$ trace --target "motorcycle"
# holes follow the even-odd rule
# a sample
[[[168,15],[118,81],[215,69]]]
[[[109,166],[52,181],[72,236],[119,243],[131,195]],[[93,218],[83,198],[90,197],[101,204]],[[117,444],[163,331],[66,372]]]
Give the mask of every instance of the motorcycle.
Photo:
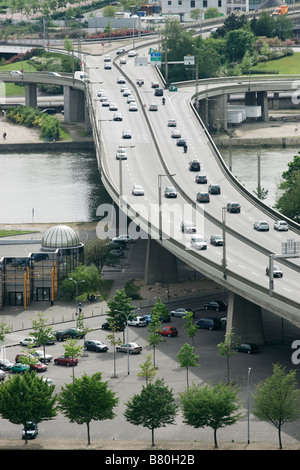
[[[187,153],[187,150],[188,148],[186,144],[184,147],[184,153]]]
[[[162,99],[162,104],[165,105],[165,98]]]

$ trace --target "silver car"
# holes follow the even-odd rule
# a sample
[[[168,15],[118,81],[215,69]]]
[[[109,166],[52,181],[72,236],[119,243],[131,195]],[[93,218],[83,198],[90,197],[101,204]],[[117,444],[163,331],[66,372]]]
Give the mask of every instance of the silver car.
[[[195,224],[189,221],[182,221],[181,226],[181,231],[184,232],[188,233],[192,233],[196,232],[196,228]]]
[[[129,354],[136,354],[141,353],[143,347],[136,343],[124,343],[126,344],[121,344],[121,345],[116,347],[117,352],[123,352],[127,353],[128,350]]]
[[[136,196],[139,196],[144,195],[144,190],[142,186],[140,185],[134,185],[132,189],[132,194]]]

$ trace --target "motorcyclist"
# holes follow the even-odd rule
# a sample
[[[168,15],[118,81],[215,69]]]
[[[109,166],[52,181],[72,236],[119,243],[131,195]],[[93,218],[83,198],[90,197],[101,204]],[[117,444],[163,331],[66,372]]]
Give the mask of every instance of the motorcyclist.
[[[162,104],[165,105],[165,98],[163,96],[162,100]]]
[[[184,145],[184,153],[186,153],[188,148],[186,142]]]

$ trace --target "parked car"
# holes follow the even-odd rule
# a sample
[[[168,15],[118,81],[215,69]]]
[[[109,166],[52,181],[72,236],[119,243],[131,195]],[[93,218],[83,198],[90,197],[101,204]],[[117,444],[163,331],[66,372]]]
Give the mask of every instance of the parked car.
[[[54,359],[54,364],[59,365],[66,365],[67,367],[72,366],[74,365],[75,367],[78,363],[78,358],[73,358],[66,356],[62,355]]]
[[[279,220],[274,223],[274,229],[280,231],[288,231],[289,229],[288,223],[287,222],[282,220]]]
[[[5,371],[0,369],[0,381],[4,380],[6,376],[6,372]]]
[[[22,374],[26,372],[26,371],[30,371],[30,366],[26,364],[16,363],[13,365],[8,367],[8,371],[12,373],[20,373]]]
[[[146,320],[141,316],[137,316],[130,320],[128,320],[128,324],[129,326],[133,326],[142,327],[147,325]]]
[[[281,269],[277,266],[273,265],[273,277],[283,278],[281,277],[283,277],[283,273]],[[270,276],[269,275],[269,271],[270,273],[269,267],[266,267],[266,275]]]
[[[255,230],[262,231],[269,231],[269,224],[265,221],[256,221],[253,225],[253,227]]]
[[[231,213],[240,213],[241,209],[241,207],[239,203],[237,202],[230,202],[228,203],[227,204],[227,211]]]
[[[206,241],[203,237],[199,236],[194,236],[192,237],[191,238],[191,246],[194,248],[201,250],[206,250],[207,248],[207,243]]]
[[[200,319],[194,324],[199,328],[213,330],[217,330],[221,328],[221,323],[220,319],[216,318],[205,317]]]
[[[40,362],[48,363],[52,361],[53,357],[52,355],[46,354],[41,350],[36,350],[31,353],[33,357],[34,357],[38,358]]]
[[[258,348],[256,344],[250,343],[243,343],[236,346],[235,347],[235,351],[240,352],[242,352],[250,354],[256,353],[258,352]]]
[[[32,422],[27,422],[22,430],[22,439],[34,439],[37,437],[38,433],[38,427],[36,423]]]
[[[196,225],[193,223],[189,221],[182,221],[181,224],[181,231],[187,233],[192,233],[196,232]]]
[[[123,352],[127,353],[128,350],[129,354],[136,354],[141,353],[143,347],[136,343],[124,343],[126,344],[121,344],[121,345],[116,347],[116,351],[119,352]]]
[[[189,170],[192,171],[199,171],[201,170],[201,166],[199,161],[198,160],[194,160],[189,163]]]
[[[151,103],[149,106],[149,111],[157,111],[158,109],[158,108],[157,104],[155,104]]]
[[[221,301],[212,301],[210,302],[205,304],[204,307],[205,310],[224,311],[228,310],[227,309],[227,305],[225,302]]]
[[[166,315],[166,316],[160,318],[160,321],[163,323],[170,322],[171,320],[171,319],[170,315]],[[151,321],[152,315],[150,314],[146,314],[148,315],[144,315],[143,317],[145,320],[147,325],[152,322]]]
[[[3,359],[5,358],[1,359],[0,360],[0,370],[5,371],[6,371],[10,368],[9,367],[13,366],[13,363],[7,359]]]
[[[159,332],[160,335],[165,336],[171,337],[178,336],[178,330],[173,326],[164,326],[166,327],[162,327],[162,328]]]
[[[105,330],[109,330],[110,332],[111,328],[110,322],[106,321],[108,322],[103,323],[101,326],[102,329]],[[118,331],[122,331],[126,328],[123,327],[121,328],[117,326],[116,329]]]
[[[86,350],[98,352],[107,352],[108,348],[108,346],[100,341],[96,340],[87,340],[86,342],[85,340],[84,346]]]
[[[200,202],[206,203],[210,202],[210,198],[209,193],[205,192],[198,192],[197,195],[197,201]]]
[[[135,184],[132,189],[132,193],[133,195],[138,196],[144,195],[144,190],[142,186],[141,185],[137,185]]]
[[[165,190],[164,196],[167,198],[177,198],[177,192],[175,188],[173,187],[166,187]]]
[[[110,251],[110,255],[121,258],[125,257],[125,255],[122,249],[123,248],[115,248],[117,249],[113,249]]]
[[[83,338],[84,334],[83,332],[76,328],[69,328],[63,331],[56,331],[55,334],[57,340],[62,341],[69,338],[74,338],[78,339]]]
[[[47,368],[46,364],[45,364],[41,362],[35,362],[37,363],[33,364],[30,365],[31,369],[37,372],[44,372],[48,369]]]
[[[207,182],[207,176],[205,175],[196,175],[195,180],[196,183],[199,184],[206,184]]]
[[[210,184],[208,187],[208,192],[211,194],[221,194],[221,190],[220,185],[214,184]]]
[[[223,237],[220,235],[211,235],[210,239],[210,243],[215,246],[222,246],[223,244]]]
[[[194,313],[192,309],[181,308],[177,308],[177,309],[170,312],[170,315],[176,317],[181,317],[185,316],[188,312],[192,312],[194,317]]]
[[[113,237],[112,240],[114,242],[118,242],[133,243],[134,241],[134,239],[130,236],[127,234],[123,234],[116,237]]]
[[[40,345],[36,338],[32,337],[27,337],[20,341],[20,345],[25,346],[33,347],[37,346],[41,346]]]

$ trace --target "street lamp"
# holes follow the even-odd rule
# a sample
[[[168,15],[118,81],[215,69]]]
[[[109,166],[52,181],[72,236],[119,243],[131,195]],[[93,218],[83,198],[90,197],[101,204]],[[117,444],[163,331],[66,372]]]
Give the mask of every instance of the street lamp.
[[[223,256],[222,263],[223,273],[223,277],[226,281],[227,276],[226,269],[227,265],[226,258],[226,215],[227,207],[225,206],[226,207],[222,207],[222,228],[223,248]]]
[[[172,177],[176,175],[174,174],[158,174],[158,193],[159,211],[159,240],[162,241],[162,212],[161,208],[162,204],[161,187],[161,177],[167,176],[165,177]]]
[[[248,408],[247,412],[248,430],[248,445],[250,442],[250,375],[251,369],[249,366],[248,370],[247,383],[247,404]]]
[[[125,313],[125,312],[118,310],[113,310],[116,312],[123,314],[126,318],[127,337],[126,342],[127,340],[127,364],[128,376],[130,373],[129,354],[129,346],[128,348],[129,340],[128,322],[129,317],[136,311],[140,309],[138,308],[136,308],[136,309],[132,311],[128,314]]]
[[[76,310],[75,314],[77,315],[78,309],[78,298],[77,300],[78,292],[78,284],[80,283],[84,283],[85,281],[86,280],[77,281],[71,278],[69,278],[69,280],[75,283],[76,289]]]

